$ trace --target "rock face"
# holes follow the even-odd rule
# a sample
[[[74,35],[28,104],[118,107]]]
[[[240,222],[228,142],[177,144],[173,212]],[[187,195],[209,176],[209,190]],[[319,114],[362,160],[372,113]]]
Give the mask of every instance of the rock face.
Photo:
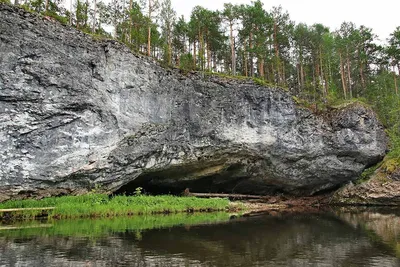
[[[354,104],[321,116],[314,115],[309,109],[297,107],[289,93],[280,89],[263,87],[250,81],[208,77],[199,74],[183,75],[177,70],[164,69],[146,58],[132,54],[127,48],[113,41],[100,41],[76,30],[44,19],[16,8],[0,4],[0,195],[4,199],[30,195],[52,195],[66,193],[77,194],[97,187],[109,192],[128,192],[138,186],[171,190],[211,191],[267,194],[281,191],[302,194],[310,194],[335,187],[356,178],[366,167],[376,163],[384,156],[386,149],[386,136],[374,113],[360,104]]]
[[[375,171],[368,181],[358,184],[350,183],[334,193],[331,203],[343,205],[370,205],[399,206],[400,204],[400,182],[399,175],[400,171],[397,167],[393,172],[388,172],[385,167],[385,161],[381,167]]]

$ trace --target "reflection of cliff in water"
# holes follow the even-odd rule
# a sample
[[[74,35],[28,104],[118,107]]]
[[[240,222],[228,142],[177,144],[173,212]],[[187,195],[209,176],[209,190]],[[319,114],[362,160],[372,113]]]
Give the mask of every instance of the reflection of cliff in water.
[[[347,223],[347,219],[342,220],[332,215],[291,214],[275,216],[265,215],[247,218],[239,218],[223,224],[182,227],[175,227],[167,229],[157,229],[144,231],[139,234],[135,231],[128,231],[115,233],[107,237],[97,238],[69,238],[53,236],[36,238],[0,238],[0,265],[59,266],[116,266],[120,265],[133,266],[256,266],[400,266],[400,262],[391,248],[376,240],[372,240],[365,230]]]
[[[354,211],[343,209],[339,211],[338,210],[337,214],[341,219],[347,222],[356,228],[363,229],[368,235],[372,241],[376,241],[376,243],[383,243],[390,247],[396,254],[399,259],[400,257],[400,209],[382,210],[376,211],[378,210],[370,209],[363,211]]]

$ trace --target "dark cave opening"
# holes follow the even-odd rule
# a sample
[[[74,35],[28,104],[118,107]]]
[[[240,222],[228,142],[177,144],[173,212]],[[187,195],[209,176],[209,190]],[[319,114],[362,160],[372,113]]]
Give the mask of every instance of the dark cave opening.
[[[240,179],[232,178],[222,183],[220,182],[220,175],[211,175],[197,179],[189,180],[181,179],[183,180],[170,180],[159,174],[150,173],[148,174],[144,174],[132,181],[124,185],[113,193],[116,195],[124,194],[125,195],[134,195],[137,188],[142,187],[142,193],[152,195],[160,195],[164,194],[181,195],[188,188],[191,192],[204,193],[228,193],[232,192],[240,181]]]
[[[167,194],[180,195],[188,188],[191,192],[208,193],[226,193],[233,192],[237,186],[239,184],[249,176],[244,172],[245,175],[239,175],[245,166],[237,163],[226,166],[221,162],[203,162],[195,165],[178,166],[163,170],[145,173],[141,174],[140,176],[118,189],[114,194],[134,195],[137,187],[143,188],[143,193],[152,195]]]
[[[178,195],[182,195],[186,189],[193,193],[213,193],[236,194],[272,195],[282,194],[284,192],[275,185],[267,185],[264,183],[259,183],[254,180],[245,172],[243,172],[242,165],[234,164],[225,169],[223,172],[211,174],[199,177],[193,177],[193,173],[182,170],[171,170],[159,172],[145,173],[121,187],[112,194],[117,195],[135,195],[138,187],[142,188],[142,193],[149,195],[161,195],[165,194]]]

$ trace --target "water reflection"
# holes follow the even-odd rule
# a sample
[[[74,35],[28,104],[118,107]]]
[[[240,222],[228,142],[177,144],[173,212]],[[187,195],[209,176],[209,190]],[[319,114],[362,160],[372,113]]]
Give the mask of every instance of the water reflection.
[[[400,266],[400,260],[396,256],[400,230],[399,216],[394,213],[384,213],[363,211],[359,212],[338,210],[333,212],[313,214],[268,214],[232,219],[226,214],[214,216],[214,219],[207,219],[204,214],[202,218],[183,215],[177,219],[164,216],[165,226],[153,216],[146,219],[130,218],[107,220],[56,222],[50,227],[0,231],[0,266],[7,266]],[[149,229],[152,223],[157,229]],[[173,223],[181,225],[172,227]],[[211,224],[212,220],[219,223]]]
[[[361,229],[370,237],[371,242],[387,246],[392,250],[393,250],[397,257],[400,258],[400,209],[385,209],[387,210],[369,208],[363,210],[359,208],[357,209],[350,209],[340,209],[336,210],[336,215],[354,227],[354,228]]]

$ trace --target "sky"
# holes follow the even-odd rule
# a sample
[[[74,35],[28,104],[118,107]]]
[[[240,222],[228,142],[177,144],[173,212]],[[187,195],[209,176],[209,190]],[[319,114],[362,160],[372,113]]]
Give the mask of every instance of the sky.
[[[316,23],[320,23],[329,27],[332,31],[338,29],[343,21],[353,22],[358,26],[363,25],[373,29],[373,32],[378,35],[380,40],[384,42],[400,23],[400,0],[385,0],[377,1],[367,0],[365,1],[359,0],[263,0],[265,10],[269,10],[274,6],[282,6],[283,10],[287,10],[290,15],[291,19],[298,23],[303,22],[309,25]],[[222,10],[224,2],[229,2],[233,4],[250,4],[252,0],[232,0],[228,1],[224,0],[171,0],[173,7],[177,12],[178,16],[183,15],[188,19],[193,8],[197,5],[213,10]]]

